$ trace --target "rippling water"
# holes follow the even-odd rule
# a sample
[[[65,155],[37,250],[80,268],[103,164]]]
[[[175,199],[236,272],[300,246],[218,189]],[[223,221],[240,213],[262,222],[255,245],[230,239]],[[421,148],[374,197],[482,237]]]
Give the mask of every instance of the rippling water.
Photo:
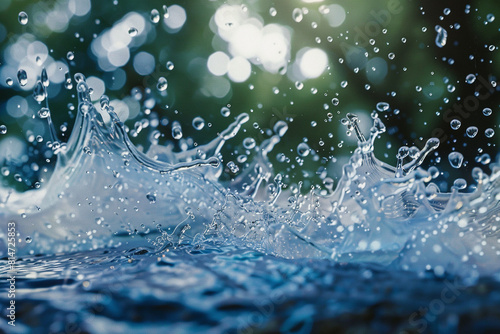
[[[357,143],[336,179],[322,175],[324,188],[304,189],[307,178],[290,187],[287,173],[273,168],[270,157],[289,134],[290,119],[277,121],[260,142],[249,136],[241,143],[248,153],[236,163],[224,157],[223,150],[253,118],[252,114],[221,108],[221,115],[233,121],[202,145],[187,139],[178,120],[170,123],[172,142],[159,143],[158,119],[145,117],[131,129],[124,122],[134,110],[103,94],[95,98],[102,81],[79,74],[60,76],[59,84],[77,95],[73,129],[59,138],[49,101],[50,76],[43,67],[38,73],[17,71],[18,88],[28,85],[34,74],[33,95],[39,109],[32,115],[47,127],[46,152],[29,151],[30,158],[46,154],[56,161],[53,171],[27,191],[16,191],[12,185],[0,185],[0,218],[5,228],[0,232],[2,289],[13,289],[8,279],[15,274],[15,327],[3,316],[0,327],[5,332],[42,333],[206,332],[210,333],[413,332],[487,332],[500,328],[499,262],[500,186],[499,158],[481,157],[483,167],[470,168],[475,188],[466,193],[467,183],[462,177],[453,181],[450,192],[441,192],[436,182],[446,172],[434,166],[424,169],[421,164],[439,148],[442,138],[430,137],[421,148],[401,146],[394,166],[377,159],[376,141],[387,131],[382,116],[391,109],[387,102],[379,102],[369,118],[370,128],[360,128],[360,115],[345,113],[340,121]],[[220,6],[210,21],[235,57],[216,52],[207,58],[207,69],[217,77],[237,83],[246,81],[251,74],[247,69],[257,65],[272,74],[285,74],[289,55],[290,31],[281,26],[262,26],[253,13],[239,6]],[[326,53],[319,49],[305,49],[298,53],[293,87],[302,89],[303,82],[321,75],[329,62]],[[133,22],[122,39],[132,45],[148,25],[159,23],[159,10],[148,13],[129,13],[113,27]],[[260,49],[252,51],[226,29],[242,22],[249,24],[242,33],[262,36],[263,45],[271,35],[279,57]],[[183,27],[186,13],[182,7],[176,5],[162,9],[167,31],[172,34]],[[108,50],[102,45],[91,48],[102,69],[119,67],[125,56]],[[449,36],[442,26],[436,26],[435,47],[445,48]],[[298,166],[313,151],[305,141],[296,146]],[[463,154],[454,150],[447,155],[450,165],[457,170],[464,162]],[[147,146],[133,144],[132,140],[148,126],[151,130]],[[149,55],[134,57],[135,71],[147,71]],[[153,86],[160,94],[170,89],[166,77],[159,77]],[[15,267],[11,267],[10,230],[15,225]],[[343,23],[342,15],[327,16],[331,28]],[[297,23],[303,21],[304,9],[295,9],[291,18]],[[201,130],[207,122],[198,116],[192,121],[194,129]],[[95,41],[117,38],[111,30],[95,37]],[[212,94],[223,94],[225,83],[220,80]],[[327,15],[338,7],[319,7],[320,14]],[[19,13],[19,24],[30,23],[26,13]],[[14,298],[1,294],[2,305],[9,305]],[[474,138],[479,130],[468,127],[467,137]],[[495,138],[492,127],[484,131],[486,138]],[[461,128],[457,118],[450,123],[453,130]],[[76,16],[86,8],[72,7]],[[13,103],[26,104],[18,95]],[[13,118],[17,108],[7,110]],[[483,110],[485,118],[494,112]],[[218,73],[226,60],[225,72]],[[273,6],[268,14],[277,15]]]

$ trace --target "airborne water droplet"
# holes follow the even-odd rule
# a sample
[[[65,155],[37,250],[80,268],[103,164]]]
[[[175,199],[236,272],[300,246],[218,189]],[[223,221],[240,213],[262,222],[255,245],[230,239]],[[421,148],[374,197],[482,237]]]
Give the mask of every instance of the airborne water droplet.
[[[157,85],[157,89],[160,91],[165,91],[167,89],[168,85],[167,79],[163,77],[160,77],[158,80]]]
[[[252,149],[256,146],[256,142],[253,138],[249,137],[248,137],[243,140],[243,146],[247,149]]]
[[[229,117],[230,115],[230,109],[226,107],[222,107],[220,111],[222,116],[225,117]]]
[[[450,164],[453,168],[459,168],[463,165],[462,164],[464,158],[462,154],[458,152],[452,152],[448,155],[448,159]]]
[[[168,6],[167,5],[163,5],[162,10],[163,8],[163,15],[166,20],[169,16]]]
[[[475,82],[476,78],[477,77],[473,74],[468,74],[466,77],[466,82],[469,84],[473,84]]]
[[[298,152],[299,156],[304,157],[308,156],[310,152],[310,149],[307,143],[301,142],[297,147],[297,154]]]
[[[474,126],[471,126],[466,129],[466,133],[469,138],[473,138],[477,135],[478,131],[478,128]]]
[[[157,23],[160,21],[160,14],[158,10],[156,9],[152,9],[150,14],[150,18],[151,22],[156,24]]]
[[[295,22],[301,22],[303,18],[303,13],[301,9],[299,8],[295,8],[292,13],[292,17]]]
[[[33,91],[33,95],[34,99],[38,102],[40,102],[44,101],[46,96],[45,89],[41,81],[39,80],[35,86],[34,90]]]
[[[458,130],[460,128],[461,124],[461,122],[457,119],[453,119],[450,123],[451,128],[454,130]]]
[[[28,22],[28,16],[26,12],[22,11],[20,12],[19,12],[18,16],[18,20],[21,25],[26,25]]]
[[[6,79],[6,83],[8,86],[12,86],[13,84],[13,79],[9,77],[7,78]]]
[[[70,51],[68,51],[66,56],[68,60],[72,61],[74,58],[74,53]]]
[[[28,79],[27,78],[27,74],[25,70],[24,69],[20,69],[17,74],[18,81],[20,85],[20,86],[24,87],[27,83]]]
[[[273,131],[281,137],[283,137],[287,131],[288,129],[288,125],[285,121],[281,121],[281,120],[276,122],[273,128]]]
[[[174,63],[171,61],[167,61],[166,66],[166,68],[170,71],[174,69]]]
[[[25,239],[26,243],[31,243],[32,242],[32,238],[29,236],[28,235]]]
[[[175,121],[172,123],[172,127],[171,129],[172,133],[172,137],[177,140],[181,139],[183,135],[181,126],[179,122]]]
[[[435,28],[437,35],[435,41],[436,45],[441,48],[445,46],[447,41],[447,31],[442,27],[438,25],[436,25]]]
[[[193,127],[197,130],[202,130],[204,128],[205,124],[205,123],[204,119],[198,116],[199,117],[195,117],[192,122]]]
[[[72,80],[70,75],[69,72],[66,72],[65,75],[65,80],[64,85],[66,89],[71,90],[73,87]]]
[[[0,125],[0,134],[6,134],[7,132],[7,126],[5,125]]]
[[[239,168],[233,161],[229,161],[227,164],[228,169],[234,174],[238,173],[239,169]]]
[[[494,136],[495,132],[492,128],[487,128],[485,131],[485,136],[488,138],[492,138]]]
[[[273,7],[272,6],[269,10],[269,14],[273,17],[277,15],[277,10]]]
[[[483,110],[483,114],[486,116],[490,116],[492,113],[492,109],[490,108],[484,108]]]
[[[49,80],[47,72],[45,68],[43,68],[41,74],[41,81],[43,85],[43,86],[48,87],[50,83]]]
[[[376,108],[379,112],[383,112],[389,110],[390,106],[387,102],[379,102],[378,104],[377,102]]]

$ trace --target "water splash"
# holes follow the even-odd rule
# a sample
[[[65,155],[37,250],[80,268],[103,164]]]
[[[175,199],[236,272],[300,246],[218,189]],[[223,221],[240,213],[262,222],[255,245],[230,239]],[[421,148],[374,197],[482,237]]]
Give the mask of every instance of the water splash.
[[[251,137],[244,140],[245,147],[260,153],[242,173],[232,160],[225,165],[236,176],[228,188],[218,181],[222,167],[218,157],[223,144],[235,136],[250,116],[241,113],[231,125],[216,138],[207,144],[175,153],[172,146],[151,145],[147,153],[140,152],[129,139],[124,125],[119,119],[105,95],[100,102],[102,112],[109,115],[111,122],[106,123],[90,101],[89,88],[83,75],[77,73],[78,111],[73,131],[67,143],[62,145],[55,135],[47,100],[44,115],[54,136],[52,140],[58,154],[57,165],[51,178],[45,187],[22,194],[1,189],[2,220],[17,221],[21,234],[30,236],[30,242],[20,242],[21,252],[48,253],[115,246],[123,243],[154,247],[159,251],[173,245],[186,244],[197,245],[214,241],[241,246],[287,258],[321,257],[341,262],[371,262],[419,271],[432,270],[438,273],[446,271],[464,273],[472,269],[484,272],[497,270],[497,226],[500,220],[498,204],[500,197],[498,180],[500,173],[499,164],[490,164],[493,173],[489,176],[474,168],[477,190],[469,194],[458,192],[466,186],[457,180],[450,194],[440,194],[432,180],[439,174],[435,168],[424,171],[420,166],[428,154],[438,147],[439,141],[431,137],[422,149],[403,147],[399,150],[396,167],[381,162],[374,155],[374,140],[387,129],[376,113],[372,114],[373,123],[368,138],[361,132],[357,115],[349,114],[342,122],[357,135],[358,146],[345,166],[337,187],[328,194],[318,194],[313,189],[305,195],[298,189],[283,189],[282,174],[274,175],[266,157],[286,133],[287,125],[280,120],[274,128],[275,135],[257,147]],[[173,137],[180,137],[173,126]]]

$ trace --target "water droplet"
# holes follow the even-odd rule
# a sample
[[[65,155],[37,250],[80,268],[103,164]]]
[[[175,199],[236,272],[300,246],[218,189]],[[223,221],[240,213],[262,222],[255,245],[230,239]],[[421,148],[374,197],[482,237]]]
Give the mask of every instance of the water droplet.
[[[27,74],[25,70],[24,69],[20,69],[17,74],[18,81],[21,87],[24,87],[27,83],[28,79],[27,78]]]
[[[308,156],[310,152],[310,149],[307,143],[301,142],[297,147],[297,154],[298,152],[299,156],[304,157]]]
[[[40,80],[36,82],[36,84],[33,91],[33,95],[34,99],[38,102],[41,102],[45,100],[46,95],[45,88]]]
[[[454,187],[460,190],[465,189],[467,185],[467,184],[466,180],[462,178],[459,178],[454,181],[453,186]]]
[[[343,88],[347,87],[348,83],[349,82],[345,80],[341,82],[341,87]]]
[[[49,108],[45,107],[42,107],[38,112],[39,117],[42,118],[46,118],[50,115],[50,111]]]
[[[303,19],[303,14],[302,9],[298,8],[295,8],[292,13],[292,17],[295,22],[301,22]]]
[[[469,138],[473,138],[477,135],[478,131],[478,128],[474,126],[471,126],[466,129],[466,133]]]
[[[304,85],[303,84],[302,82],[298,81],[296,81],[295,84],[296,89],[298,90],[302,90]]]
[[[230,109],[226,107],[222,107],[220,111],[222,116],[225,117],[229,117],[230,115]]]
[[[157,85],[157,89],[160,91],[165,91],[167,89],[168,85],[167,79],[163,77],[160,77],[158,80]]]
[[[152,204],[156,203],[156,196],[154,194],[148,193],[146,196],[146,197],[148,200],[150,204]]]
[[[338,106],[340,102],[338,98],[332,98],[332,99],[331,101],[333,106]]]
[[[453,168],[460,168],[462,164],[464,158],[462,154],[458,152],[452,152],[448,155],[448,159],[450,164]]]
[[[256,146],[256,142],[253,138],[249,137],[248,137],[243,140],[243,146],[247,149],[252,149]]]
[[[440,48],[444,47],[446,45],[447,39],[447,32],[445,29],[438,25],[436,25],[435,28],[437,35],[435,40],[435,44]]]
[[[72,51],[68,51],[66,56],[68,60],[72,61],[74,58],[74,53]]]
[[[67,90],[71,90],[73,87],[72,80],[69,72],[66,72],[65,75],[65,80],[64,85]]]
[[[8,86],[12,86],[13,84],[13,79],[9,77],[7,78],[6,79],[6,83]]]
[[[277,10],[273,7],[272,6],[269,10],[269,14],[273,17],[277,15]]]
[[[281,121],[281,120],[276,122],[273,128],[273,130],[278,136],[283,137],[287,131],[288,129],[288,125],[285,121]]]
[[[85,76],[81,73],[76,73],[74,76],[74,78],[76,82],[76,83],[85,82],[86,80]]]
[[[482,154],[477,160],[479,162],[484,165],[487,165],[491,162],[491,158],[489,154],[485,153],[486,154]]]
[[[477,77],[473,74],[468,74],[466,77],[466,83],[471,84],[473,84],[475,82],[476,78]]]
[[[432,178],[434,179],[438,177],[440,173],[438,168],[434,166],[430,166],[432,167],[429,167],[428,172],[431,177]]]
[[[166,66],[167,69],[171,71],[172,70],[174,69],[174,63],[171,61],[167,61]]]
[[[7,126],[5,125],[0,125],[0,134],[2,134],[2,135],[7,133]]]
[[[490,116],[492,113],[492,109],[490,108],[484,108],[483,110],[483,114],[486,116]]]
[[[47,72],[45,68],[43,68],[41,74],[41,80],[42,84],[46,87],[48,87],[50,84]]]
[[[134,37],[138,35],[138,30],[134,27],[130,27],[128,31],[129,36]]]
[[[162,10],[163,8],[163,15],[166,20],[169,16],[168,6],[167,5],[163,5]]]
[[[378,104],[377,102],[376,109],[380,112],[388,111],[390,109],[390,105],[386,102],[379,102]]]
[[[158,10],[156,9],[152,9],[150,14],[150,18],[151,22],[156,24],[157,23],[160,21],[160,14]]]
[[[32,242],[32,238],[29,236],[28,235],[25,239],[26,243],[31,243]]]
[[[183,135],[181,126],[179,122],[175,121],[172,124],[171,133],[172,131],[172,137],[177,140],[181,139]]]
[[[227,164],[228,169],[232,172],[231,173],[235,174],[239,171],[239,167],[232,161],[229,161]]]
[[[192,126],[197,130],[202,130],[204,128],[205,124],[205,123],[204,119],[198,116],[199,117],[195,117],[192,122]]]
[[[492,138],[494,136],[495,132],[492,128],[487,128],[485,131],[485,136],[488,138]]]
[[[388,54],[388,58],[391,60],[393,60],[395,58],[395,54],[391,52],[391,53]]]
[[[21,25],[26,25],[28,22],[28,16],[26,12],[22,11],[20,12],[19,12],[18,16],[18,20]]]
[[[451,128],[454,130],[458,130],[460,128],[461,124],[461,122],[457,119],[453,119],[450,123]]]
[[[492,22],[495,20],[495,16],[493,14],[489,13],[486,17],[487,21],[491,23]]]

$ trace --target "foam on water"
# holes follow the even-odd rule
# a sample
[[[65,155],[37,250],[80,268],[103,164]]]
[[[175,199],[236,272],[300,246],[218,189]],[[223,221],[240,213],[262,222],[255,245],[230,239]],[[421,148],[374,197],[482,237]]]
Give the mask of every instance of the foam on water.
[[[460,193],[463,185],[456,181],[451,193],[441,194],[431,180],[438,174],[435,169],[427,171],[419,167],[426,155],[438,146],[439,141],[432,137],[421,151],[404,147],[400,148],[395,168],[375,158],[373,142],[386,129],[376,113],[372,114],[373,124],[367,140],[360,129],[356,115],[350,114],[342,121],[358,137],[358,146],[345,166],[336,190],[327,195],[319,194],[312,190],[307,194],[282,188],[282,174],[274,175],[266,156],[286,133],[286,123],[274,130],[276,134],[262,143],[249,167],[226,185],[218,180],[223,168],[217,158],[224,143],[232,138],[249,118],[247,114],[238,115],[232,124],[216,138],[207,144],[176,153],[171,146],[152,145],[145,155],[129,139],[124,126],[116,115],[106,96],[101,97],[101,110],[110,116],[110,122],[106,122],[90,101],[89,90],[83,75],[77,73],[78,111],[73,131],[67,143],[62,144],[52,130],[52,149],[58,154],[57,165],[49,181],[43,188],[21,193],[0,187],[1,221],[15,221],[20,235],[29,236],[18,245],[21,254],[47,254],[123,245],[152,247],[158,251],[183,244],[199,247],[214,242],[248,248],[286,258],[326,258],[338,262],[369,262],[421,272],[432,269],[438,277],[447,272],[471,275],[492,273],[500,269],[497,228],[500,223],[499,164],[490,162],[491,174],[486,176],[478,167],[472,172],[478,187],[473,193]],[[38,94],[45,96],[45,85],[41,83]],[[49,110],[45,118],[53,130]]]

